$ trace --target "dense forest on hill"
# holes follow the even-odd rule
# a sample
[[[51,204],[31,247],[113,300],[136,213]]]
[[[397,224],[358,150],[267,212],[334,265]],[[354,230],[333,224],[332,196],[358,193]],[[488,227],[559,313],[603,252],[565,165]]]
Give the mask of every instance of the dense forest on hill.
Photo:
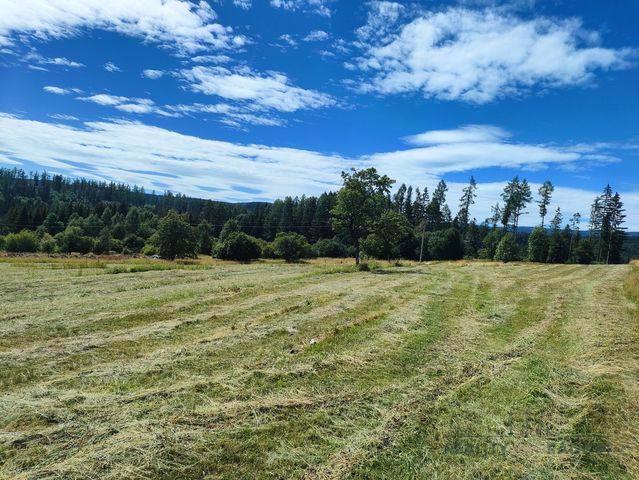
[[[269,203],[236,204],[188,197],[180,194],[147,192],[141,187],[38,173],[29,174],[23,170],[0,168],[0,249],[11,251],[122,253],[158,254],[170,258],[199,253],[246,260],[259,257],[281,257],[290,260],[312,256],[363,256],[378,258],[434,259],[477,258],[508,260],[523,259],[546,262],[611,263],[625,262],[639,253],[639,238],[626,236],[623,226],[625,215],[620,197],[607,187],[593,203],[590,214],[592,220],[586,229],[580,226],[580,214],[573,214],[567,223],[559,209],[552,215],[547,211],[554,188],[550,182],[545,183],[534,202],[539,208],[540,226],[532,230],[519,226],[519,219],[534,199],[527,182],[516,177],[506,187],[490,218],[479,221],[469,217],[477,186],[473,178],[465,189],[456,214],[452,213],[446,198],[447,186],[442,180],[433,191],[402,185],[391,194],[392,180],[371,169],[344,174],[344,187],[338,192],[299,198],[288,197]],[[176,250],[163,248],[163,242],[170,235],[183,244]]]

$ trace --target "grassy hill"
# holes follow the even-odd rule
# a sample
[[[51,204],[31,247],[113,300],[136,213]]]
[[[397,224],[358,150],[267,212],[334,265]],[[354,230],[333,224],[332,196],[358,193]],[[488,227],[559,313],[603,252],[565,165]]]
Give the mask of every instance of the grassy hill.
[[[256,263],[248,265],[219,263],[206,259],[181,265],[143,260],[115,260],[0,258],[0,478],[165,478],[639,478],[639,267],[630,265],[616,266],[543,265],[471,262],[389,265],[372,272],[357,272],[350,264],[320,260],[302,264]]]

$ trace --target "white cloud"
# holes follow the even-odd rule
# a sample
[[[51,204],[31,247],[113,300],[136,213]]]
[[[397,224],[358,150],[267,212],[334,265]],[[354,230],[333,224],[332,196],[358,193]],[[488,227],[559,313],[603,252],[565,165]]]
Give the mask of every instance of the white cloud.
[[[601,151],[602,145],[553,148],[536,145],[503,144],[504,152],[486,142],[458,142],[407,151],[421,151],[411,162],[404,158],[396,165],[382,154],[353,158],[304,150],[260,145],[244,145],[204,139],[134,122],[89,122],[80,128],[23,119],[0,113],[0,163],[15,164],[23,161],[35,164],[50,171],[80,176],[127,182],[158,190],[168,189],[199,197],[233,201],[270,200],[288,195],[317,194],[340,187],[340,171],[353,166],[358,168],[374,165],[400,182],[432,188],[443,172],[467,171],[490,166],[506,166],[514,168],[543,159],[548,163],[581,162],[583,158],[577,150]],[[586,218],[592,199],[600,192],[563,187],[561,179],[548,175],[557,183],[552,206],[560,206],[568,215],[579,210]],[[490,215],[490,206],[498,201],[505,182],[479,183],[477,202],[470,213],[480,222]],[[633,213],[639,211],[639,191],[620,192],[628,213],[627,226],[632,230],[639,230],[639,218]],[[449,181],[448,202],[454,213],[464,184]],[[524,224],[534,225],[537,221],[532,204],[531,214],[525,218]],[[466,150],[471,145],[480,161],[476,162]],[[213,110],[233,107],[209,106]],[[449,165],[441,159],[446,156],[451,160]],[[602,187],[609,180],[602,176]],[[532,184],[533,192],[539,185]],[[511,155],[512,162],[505,161]]]
[[[366,81],[361,90],[387,94],[420,92],[427,97],[476,103],[486,103],[503,96],[516,94],[538,87],[543,88],[585,84],[592,80],[595,71],[624,68],[628,66],[632,50],[604,48],[598,45],[599,35],[585,30],[577,19],[562,20],[540,17],[527,20],[496,11],[450,8],[441,12],[425,14],[405,25],[395,35],[389,35],[382,27],[379,38],[373,38],[375,20],[357,32],[364,40],[365,55],[356,63],[359,68],[373,74]]]
[[[303,109],[312,109],[325,107],[335,104],[334,100],[328,95],[312,90],[305,89],[291,85],[286,75],[276,72],[261,74],[246,68],[240,68],[233,71],[223,67],[203,67],[199,66],[181,72],[182,77],[188,82],[192,90],[209,95],[214,95],[230,100],[242,102],[250,102],[254,108],[271,109],[287,112],[291,112]]]
[[[161,78],[165,73],[164,71],[151,69],[147,69],[143,70],[142,75],[147,78],[155,80]]]
[[[374,1],[369,3],[369,9],[366,24],[356,30],[357,37],[362,41],[366,41],[373,40],[380,41],[386,38],[393,31],[401,17],[407,9],[399,3],[390,1]]]
[[[584,153],[584,146],[558,146],[538,144],[524,144],[505,141],[511,134],[498,127],[487,125],[468,125],[455,130],[434,130],[407,138],[410,143],[427,146],[375,154],[365,157],[375,166],[392,177],[401,178],[420,178],[437,177],[449,173],[469,171],[492,167],[514,169],[535,170],[546,169],[550,164],[562,168],[575,169],[576,165],[592,161],[593,154],[602,165],[620,161],[612,152],[613,147],[592,145],[588,151]]]
[[[328,33],[322,30],[316,30],[312,31],[303,38],[304,41],[309,42],[323,41],[327,40],[330,36]]]
[[[97,94],[87,97],[80,97],[77,99],[81,100],[94,103],[105,106],[113,106],[121,104],[129,101],[129,97],[120,96],[116,96],[108,94]]]
[[[22,61],[27,62],[33,61],[39,65],[51,65],[67,67],[72,68],[79,68],[84,67],[84,64],[78,62],[72,61],[64,57],[48,58],[44,57],[35,51],[31,51],[23,57]]]
[[[295,11],[296,10],[307,10],[327,17],[331,16],[332,12],[328,6],[333,0],[269,0],[272,7]]]
[[[57,120],[72,121],[77,121],[80,120],[76,117],[71,115],[63,114],[50,114],[49,117]]]
[[[415,145],[427,145],[449,143],[474,142],[487,142],[503,140],[511,135],[502,128],[490,125],[468,125],[452,130],[434,130],[414,135],[408,136],[404,138],[408,143]]]
[[[252,5],[252,0],[233,0],[233,4],[236,6],[245,10],[248,10]]]
[[[108,62],[104,65],[104,69],[109,72],[120,72],[122,71],[118,66],[111,62]]]
[[[71,93],[72,93],[71,90],[55,86],[46,86],[42,89],[47,92],[58,95],[67,95]]]
[[[27,160],[50,170],[80,176],[115,180],[138,184],[150,189],[164,190],[165,188],[200,197],[224,199],[233,201],[268,200],[287,194],[298,195],[321,192],[338,188],[339,174],[345,163],[341,157],[324,155],[312,151],[256,145],[242,145],[184,135],[164,129],[131,122],[94,122],[85,124],[82,129],[67,126],[20,119],[6,115],[0,115],[0,163],[8,163],[14,159]],[[161,182],[169,187],[159,188],[155,182]]]
[[[207,2],[202,1],[198,3],[187,0],[108,0],[5,0],[1,2],[0,29],[0,45],[8,45],[15,41],[16,35],[27,35],[38,40],[76,36],[84,29],[103,29],[176,48],[183,52],[192,52],[212,48],[225,49],[244,45],[247,41],[243,36],[234,34],[231,28],[214,22],[216,15]]]
[[[230,57],[226,55],[202,55],[191,58],[191,61],[198,63],[213,63],[217,64],[222,63],[226,63],[231,61]]]

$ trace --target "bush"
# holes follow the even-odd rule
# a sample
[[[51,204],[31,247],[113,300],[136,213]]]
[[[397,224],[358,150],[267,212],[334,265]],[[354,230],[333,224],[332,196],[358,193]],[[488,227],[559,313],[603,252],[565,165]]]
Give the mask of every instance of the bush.
[[[274,253],[277,258],[282,258],[289,262],[297,261],[303,258],[310,258],[312,255],[311,247],[304,236],[294,232],[289,232],[287,233],[281,232],[277,234],[273,244]]]
[[[343,258],[348,257],[348,247],[338,240],[336,239],[322,239],[315,243],[313,247],[316,256],[320,257]]]
[[[532,262],[542,263],[546,261],[548,254],[548,237],[546,231],[541,227],[535,227],[528,238],[528,259]]]
[[[134,234],[130,234],[125,237],[124,242],[124,246],[129,252],[138,253],[141,251],[145,244],[144,239]]]
[[[157,246],[158,245],[152,244],[154,243],[147,242],[143,248],[142,250],[142,254],[146,256],[150,256],[159,255],[159,250]]]
[[[463,258],[464,251],[461,237],[458,230],[452,228],[433,232],[428,235],[428,254],[431,259],[440,260],[457,260]]]
[[[215,247],[214,256],[221,259],[227,260],[248,261],[259,258],[261,251],[260,245],[257,239],[242,232],[235,231],[228,234],[224,240],[217,243]]]
[[[480,249],[479,254],[480,258],[492,260],[495,256],[497,249],[497,247],[501,239],[503,234],[501,230],[495,228],[488,233],[484,238],[482,242],[484,246]]]
[[[274,247],[272,242],[268,242],[264,240],[258,239],[259,245],[260,243],[261,253],[260,257],[262,258],[271,259],[276,258]]]
[[[50,253],[48,254],[54,253],[58,251],[58,247],[57,243],[53,237],[49,233],[45,233],[40,241],[39,250],[44,253]]]
[[[34,232],[27,230],[23,230],[18,233],[13,233],[6,236],[4,241],[5,245],[5,249],[9,252],[37,252],[39,245],[39,239]]]
[[[83,232],[81,228],[76,226],[67,227],[63,232],[55,236],[61,251],[65,253],[77,252],[85,254],[93,250],[94,246],[94,242],[92,238],[83,235]]]
[[[0,251],[3,250],[5,250],[5,237],[0,235]]]
[[[107,253],[111,250],[113,242],[108,228],[104,227],[101,231],[94,245],[94,252],[97,254],[102,254]]]
[[[497,246],[495,255],[494,259],[505,263],[519,259],[518,258],[518,247],[515,238],[513,234],[509,232],[504,235]]]

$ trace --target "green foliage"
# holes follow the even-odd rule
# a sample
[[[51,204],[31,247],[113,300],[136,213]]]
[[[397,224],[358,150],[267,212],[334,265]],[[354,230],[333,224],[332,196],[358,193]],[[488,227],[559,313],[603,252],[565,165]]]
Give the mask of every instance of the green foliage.
[[[498,228],[494,228],[483,238],[483,246],[479,252],[479,257],[483,259],[487,259],[491,260],[494,259],[498,244],[502,238],[503,234],[502,230]]]
[[[336,204],[331,211],[333,228],[343,236],[351,240],[356,251],[356,263],[359,263],[360,240],[368,235],[387,205],[387,197],[394,181],[385,175],[380,176],[373,167],[358,171],[354,169],[350,173],[342,172],[343,186],[338,193]]]
[[[219,237],[219,241],[224,241],[233,233],[240,232],[241,230],[239,223],[237,219],[234,218],[227,221],[224,225],[220,233]]]
[[[197,226],[197,236],[198,252],[204,255],[210,255],[212,252],[212,246],[211,233],[212,229],[209,223],[205,219]]]
[[[579,239],[577,245],[573,248],[574,262],[581,264],[588,264],[592,263],[594,258],[593,249],[593,243],[591,239],[582,238],[584,239]]]
[[[519,255],[518,248],[515,238],[514,234],[508,231],[501,239],[497,247],[494,259],[505,263],[517,260]]]
[[[192,229],[183,217],[172,209],[159,223],[157,233],[157,242],[159,254],[163,259],[173,260],[177,258],[192,257],[196,255],[196,244]]]
[[[219,241],[216,245],[213,254],[218,258],[225,260],[248,261],[259,258],[261,251],[260,245],[257,239],[242,232],[235,231],[227,234],[224,239]]]
[[[85,254],[93,250],[94,246],[93,238],[83,235],[83,230],[78,226],[72,226],[67,228],[55,237],[61,252],[68,253],[75,252]]]
[[[277,258],[276,257],[275,251],[274,247],[273,242],[269,242],[262,240],[258,239],[260,245],[261,251],[260,258],[271,259]]]
[[[139,253],[142,249],[144,247],[145,243],[144,239],[132,233],[126,236],[123,242],[126,250],[131,253]]]
[[[297,261],[303,258],[310,258],[312,255],[312,250],[310,245],[304,237],[298,233],[290,232],[286,233],[282,232],[277,234],[273,243],[274,254],[277,258],[281,258],[289,262]]]
[[[435,260],[457,260],[463,258],[464,252],[460,234],[458,230],[453,228],[427,233],[427,249],[429,258]]]
[[[5,236],[0,235],[0,251],[5,250],[6,248],[5,240]]]
[[[49,233],[45,233],[41,239],[40,238],[39,249],[41,252],[50,254],[58,251],[58,246],[56,240]]]
[[[94,245],[94,252],[97,254],[106,254],[111,250],[113,241],[111,237],[109,229],[105,227],[101,231]]]
[[[362,248],[367,255],[377,258],[386,259],[397,258],[400,254],[399,249],[399,245],[402,239],[408,235],[410,231],[410,226],[405,216],[394,210],[387,209],[381,213],[378,220],[374,222],[372,234],[368,235],[362,244]]]
[[[39,245],[39,239],[34,232],[27,230],[23,230],[19,232],[7,235],[4,240],[4,248],[9,252],[23,253],[24,252],[37,252]]]
[[[559,230],[557,230],[552,233],[549,240],[548,249],[547,263],[564,263],[568,260],[569,250],[569,244],[563,233]]]
[[[540,227],[536,227],[529,236],[528,241],[528,260],[540,263],[546,262],[548,255],[548,236],[544,228]]]
[[[347,246],[343,244],[343,243],[336,239],[323,239],[316,242],[313,246],[314,250],[317,257],[336,258],[343,258],[348,256]]]

